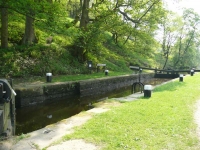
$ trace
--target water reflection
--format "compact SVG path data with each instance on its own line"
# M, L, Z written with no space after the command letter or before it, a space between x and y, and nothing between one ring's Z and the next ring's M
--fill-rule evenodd
M41 104L37 106L26 107L24 108L16 109L16 134L18 135L22 133L26 133L45 127L45 126L56 122L63 119L67 118L76 114L80 112L86 108L83 106L77 105L77 103L68 104L70 103L66 100L59 100L57 101L52 103L46 104ZM72 98L71 100L74 102L78 100Z

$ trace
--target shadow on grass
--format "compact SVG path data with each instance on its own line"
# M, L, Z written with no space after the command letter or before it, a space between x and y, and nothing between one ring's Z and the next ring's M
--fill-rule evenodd
M187 84L184 82L180 82L176 80L171 82L170 82L157 87L153 90L154 94L156 92L171 91L174 91L181 87L185 86Z

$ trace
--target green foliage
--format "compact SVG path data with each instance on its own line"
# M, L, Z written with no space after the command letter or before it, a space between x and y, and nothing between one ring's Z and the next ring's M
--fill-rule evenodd
M199 44L199 30L197 26L198 26L200 20L200 16L190 9L186 9L182 17L178 16L173 13L169 12L165 19L162 19L162 23L161 24L163 32L160 46L162 50L161 51L159 50L157 55L156 56L157 61L158 59L159 65L159 66L162 64L164 68L168 68L181 69L187 69L200 66L199 65L199 61L195 58L198 58L199 52L198 48ZM163 54L159 54L159 52L161 53Z
M69 53L64 49L56 47L57 46L49 46L37 45L33 47L16 47L13 49L6 50L2 50L0 51L1 59L2 60L0 65L4 67L0 68L1 76L23 76L32 75L41 76L48 72L52 72L54 75L61 74L72 74L81 73L82 71L83 65L82 65L75 61L75 60L71 61Z
M78 28L79 20L81 16L81 9L79 7L79 2L73 0L68 2L69 5L66 8L66 1L51 1L31 1L33 0L26 1L20 0L16 2L12 0L8 2L9 9L9 49L5 50L1 50L1 59L7 62L1 69L0 75L24 76L33 75L42 75L50 71L54 74L70 74L83 73L87 72L86 68L88 60L92 60L94 65L98 63L106 63L109 70L118 71L128 71L130 63L144 66L149 65L153 66L153 55L156 48L156 43L153 37L154 32L157 28L157 24L164 13L161 2L155 1L147 1L131 2L122 0L119 3L106 1L96 2L89 9L89 13L90 21L87 20L87 25L84 29ZM25 29L26 16L34 17L35 21L34 24L36 37L39 43L31 45L28 47L20 45ZM128 9L120 9L126 5ZM124 10L123 14L118 10ZM69 14L74 19L68 17ZM144 12L148 10L148 14ZM133 19L131 20L128 16L129 16Z
M11 45L12 44L19 44L23 37L24 33L24 24L19 22L10 22L9 28L8 29L9 39L8 39Z

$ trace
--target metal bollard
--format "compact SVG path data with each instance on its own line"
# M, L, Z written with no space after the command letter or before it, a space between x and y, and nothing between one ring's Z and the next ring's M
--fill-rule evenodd
M51 82L52 80L52 73L46 73L46 82Z
M179 79L180 82L183 82L183 74L180 74Z
M108 75L109 70L105 70L105 75Z
M144 97L151 97L152 86L150 85L145 85L144 88Z
M88 66L89 72L91 75L92 69L92 61L88 61Z
M195 75L194 74L194 72L193 68L190 72L191 76Z

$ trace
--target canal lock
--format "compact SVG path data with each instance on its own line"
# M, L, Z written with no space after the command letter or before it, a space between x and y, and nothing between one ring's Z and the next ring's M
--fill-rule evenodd
M93 108L93 104L99 101L105 100L106 99L122 97L132 94L132 86L128 86L117 90L113 90L113 91L106 94L100 95L101 96L92 97L93 101L92 102L90 97L72 97L69 99L57 99L54 101L50 103L46 103L38 105L26 107L18 108L16 110L16 135L19 135L28 133L32 131L40 129L46 126L57 122L64 119L68 118L81 112L81 111L85 111L90 109ZM142 84L149 84L154 86L170 80L171 79L161 79L153 78ZM139 91L139 87L136 87L136 90Z

